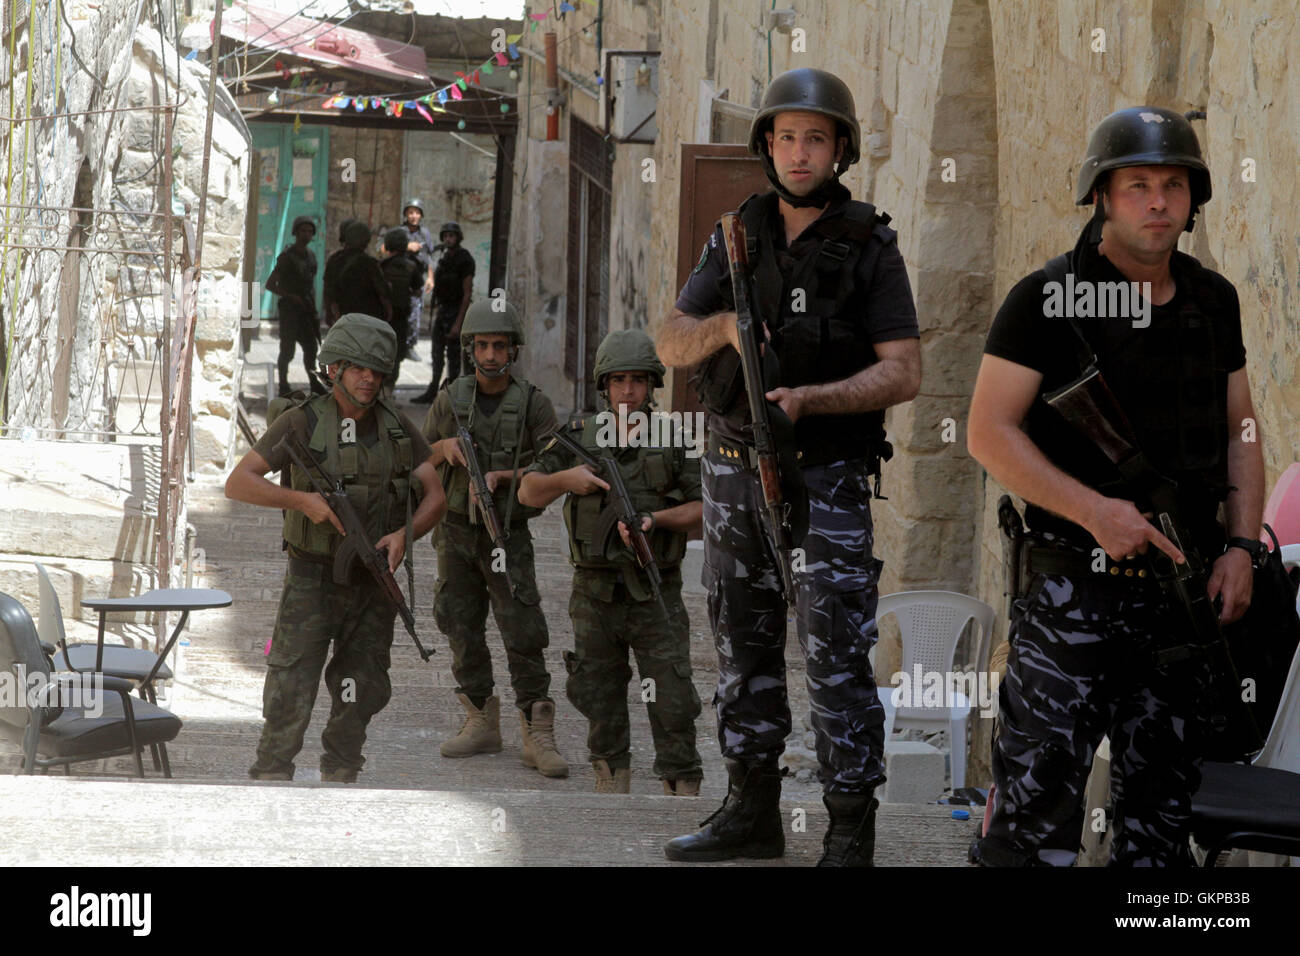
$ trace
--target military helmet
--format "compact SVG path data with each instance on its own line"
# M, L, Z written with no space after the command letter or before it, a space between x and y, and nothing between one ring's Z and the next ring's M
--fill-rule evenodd
M392 372L397 356L397 342L393 327L381 319L361 313L352 312L342 315L327 331L320 344L318 359L321 365L327 366L339 361L344 361L388 375Z
M354 223L359 221L354 218L349 217L341 221L339 225L338 240L341 244L345 242L348 229Z
M343 243L349 248L364 248L371 239L371 231L368 225L359 220L353 220L348 223L343 231Z
M460 225L454 221L448 221L441 224L438 235L440 240L444 233L450 232L456 234L463 242L464 235Z
M594 368L594 374L597 390L603 391L605 387L604 378L615 372L643 371L650 374L652 387L662 387L665 367L658 357L651 337L641 328L610 332L603 340L597 350Z
M296 235L299 226L305 224L311 226L314 235L317 231L316 224L313 217L306 215L300 215L295 218L291 229L291 233Z
M489 298L473 303L467 310L461 331L461 342L464 347L471 349L474 335L485 335L498 334L511 336L513 346L521 346L525 343L522 324L514 307L507 302L503 302L500 310L494 308L495 298Z
M1101 121L1090 135L1086 156L1080 168L1076 192L1076 205L1087 205L1093 203L1093 192L1101 175L1117 168L1142 165L1180 165L1188 168L1191 191L1192 213L1186 228L1190 231L1195 214L1200 205L1209 200L1212 192L1208 167L1204 161L1196 134L1187 118L1176 112L1158 107L1143 106L1118 110Z
M758 111L751 123L749 138L749 150L760 157L767 155L765 133L771 129L774 116L787 111L815 112L828 116L843 128L848 141L844 155L836 169L837 176L860 159L860 129L852 93L842 79L829 72L813 68L800 68L787 71L774 78L766 89Z
M421 200L415 196L407 200L402 209L403 217L405 214L407 209L414 207L420 211L422 218L424 215L424 211Z

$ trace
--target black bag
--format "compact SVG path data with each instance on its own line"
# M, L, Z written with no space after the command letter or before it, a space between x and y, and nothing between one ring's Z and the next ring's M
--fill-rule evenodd
M1284 685L1300 640L1300 617L1296 613L1297 582L1283 565L1280 546L1272 528L1265 524L1264 528L1272 539L1273 547L1254 571L1252 599L1249 608L1241 618L1223 629L1238 676L1244 682L1252 680L1254 687L1253 715L1260 732L1267 735L1279 709ZM1206 730L1205 745L1202 749L1204 759L1231 762L1249 759L1233 742L1231 726L1212 721Z

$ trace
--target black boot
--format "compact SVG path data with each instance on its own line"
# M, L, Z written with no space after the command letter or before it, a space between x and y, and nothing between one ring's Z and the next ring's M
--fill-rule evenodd
M748 765L728 759L729 791L720 809L703 822L698 832L673 839L665 847L665 855L669 860L689 862L712 862L742 857L755 859L780 858L784 851L784 834L779 803L781 786L780 773L775 762Z
M870 793L825 793L822 798L831 820L823 842L824 853L817 865L829 867L873 867L875 836L875 819L878 802Z
M416 404L429 404L433 402L437 393L437 389L434 384L430 384L426 390L411 401Z

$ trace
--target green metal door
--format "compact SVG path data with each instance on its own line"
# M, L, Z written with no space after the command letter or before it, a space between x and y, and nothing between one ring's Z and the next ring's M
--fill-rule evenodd
M280 252L294 240L291 231L293 220L300 215L311 216L317 224L316 234L309 246L317 260L315 291L318 309L321 303L323 272L326 249L324 229L329 149L329 130L327 126L301 125L296 134L288 123L249 123L253 136L253 144L259 158L255 214L257 223L255 268L253 278L263 289ZM274 319L274 296L262 290L260 312L263 318Z

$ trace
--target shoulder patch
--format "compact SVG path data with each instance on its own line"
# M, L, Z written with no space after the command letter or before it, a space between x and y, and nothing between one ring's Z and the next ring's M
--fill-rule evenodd
M693 270L693 274L700 273L705 267L707 263L711 241L704 245L699 259Z

